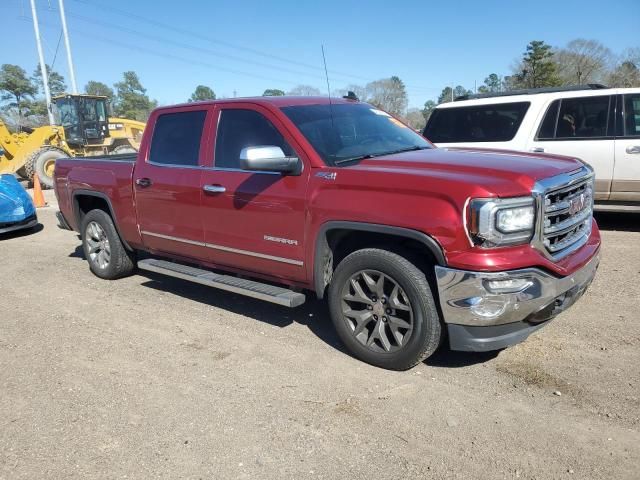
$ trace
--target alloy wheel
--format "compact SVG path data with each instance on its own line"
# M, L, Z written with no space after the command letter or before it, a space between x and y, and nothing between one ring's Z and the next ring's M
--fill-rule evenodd
M351 276L344 286L341 293L341 300L343 318L355 338L364 346L373 351L381 353L391 353L400 349L407 344L413 331L413 309L407 295L399 284L391 276L375 270L361 270Z
M111 256L111 250L109 241L106 232L100 224L94 221L87 224L85 236L88 248L88 253L90 261L95 265L101 269L107 268L110 262Z

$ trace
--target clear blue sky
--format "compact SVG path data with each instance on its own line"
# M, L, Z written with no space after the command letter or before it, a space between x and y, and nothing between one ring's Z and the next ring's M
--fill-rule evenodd
M314 1L216 0L65 0L76 73L80 87L92 79L114 84L125 70L135 70L151 96L163 104L185 101L198 84L210 85L218 95L259 96L267 87L288 90L298 84L308 84L326 91L320 44L324 44L333 89L397 74L408 87L410 106L419 107L428 99L435 99L444 86L452 84L473 88L476 80L479 85L489 73L509 74L511 64L521 55L529 41L537 39L559 47L578 37L599 40L618 54L628 47L640 47L640 0L611 0L606 2L590 0L482 1L457 0L453 2L369 0L365 1L337 0ZM0 5L3 48L0 63L17 63L31 73L38 63L28 0L1 0ZM61 28L56 0L36 0L43 35L46 61L52 63ZM68 78L66 60L62 43L53 67Z

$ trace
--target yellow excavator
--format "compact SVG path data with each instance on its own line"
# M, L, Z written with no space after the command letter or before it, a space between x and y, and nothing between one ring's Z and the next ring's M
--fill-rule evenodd
M108 98L103 96L61 94L52 99L57 125L39 127L12 134L0 118L0 173L15 173L31 181L35 172L45 187L53 187L53 175L56 159L66 157L129 153L136 152L139 148L145 124L138 121L109 117L108 108Z

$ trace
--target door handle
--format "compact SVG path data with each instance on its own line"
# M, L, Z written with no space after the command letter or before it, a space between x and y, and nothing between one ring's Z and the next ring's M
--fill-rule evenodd
M152 185L152 183L151 179L147 178L140 178L135 180L136 185L142 188L146 188Z
M534 147L530 149L530 152L537 153L543 153L545 151L544 148L540 147Z
M227 190L224 186L218 185L204 185L203 187L203 191L207 193L223 193Z
M631 145L633 146L628 146L626 149L626 153L631 154L640 154L640 145Z

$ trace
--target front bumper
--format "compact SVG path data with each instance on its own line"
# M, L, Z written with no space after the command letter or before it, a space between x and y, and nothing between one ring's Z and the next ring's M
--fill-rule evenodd
M503 348L521 342L551 319L572 305L587 289L594 277L599 264L599 251L591 260L573 274L559 278L537 268L529 268L503 272L474 272L436 266L436 276L443 319L447 323L451 348L455 350L485 351Z
M33 213L33 215L23 220L18 222L6 223L0 223L0 234L2 234L19 230L33 228L38 224L37 215Z

